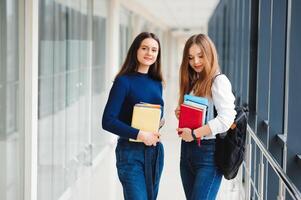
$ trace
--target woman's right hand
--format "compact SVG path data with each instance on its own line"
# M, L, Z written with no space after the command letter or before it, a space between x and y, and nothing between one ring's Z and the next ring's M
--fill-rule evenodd
M178 120L179 118L180 110L180 106L177 106L177 107L174 112L175 112L175 115Z
M160 135L159 132L150 132L142 131L140 130L137 137L138 140L142 141L145 145L150 146L156 146L157 142L159 142Z

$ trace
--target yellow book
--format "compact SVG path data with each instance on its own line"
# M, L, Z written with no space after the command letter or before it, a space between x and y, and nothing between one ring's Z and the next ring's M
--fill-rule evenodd
M133 112L131 126L140 130L151 132L157 132L159 129L160 124L161 112L160 105L148 104L136 104L134 107ZM130 141L138 142L142 141L130 139Z

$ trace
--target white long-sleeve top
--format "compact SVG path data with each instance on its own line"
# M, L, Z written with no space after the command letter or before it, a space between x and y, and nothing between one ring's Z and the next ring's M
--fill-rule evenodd
M209 102L209 104L207 114L208 124L211 130L212 134L212 135L204 137L203 139L211 139L215 138L215 134L222 133L228 130L231 126L234 121L236 114L234 100L235 102L235 98L232 92L232 87L230 82L228 78L223 74L216 76L215 80L213 82L211 90L212 90L212 100L210 97ZM214 110L213 106L215 106L217 113L217 115L214 119Z

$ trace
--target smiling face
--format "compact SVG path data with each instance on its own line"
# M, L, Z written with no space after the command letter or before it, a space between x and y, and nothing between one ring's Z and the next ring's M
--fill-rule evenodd
M189 58L189 64L190 66L194 71L198 73L202 72L205 66L206 60L204 54L199 46L195 44L193 44L189 49L188 60Z
M140 46L137 52L137 59L139 63L139 69L143 68L147 68L151 65L154 64L157 58L159 50L159 45L157 41L152 38L147 38L142 41Z

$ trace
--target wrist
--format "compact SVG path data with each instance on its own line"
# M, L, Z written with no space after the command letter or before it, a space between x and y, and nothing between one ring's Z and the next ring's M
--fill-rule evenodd
M138 133L137 138L137 140L143 140L144 138L144 132L140 130Z
M197 139L197 137L194 130L192 128L191 133L191 134L194 140L196 141Z

